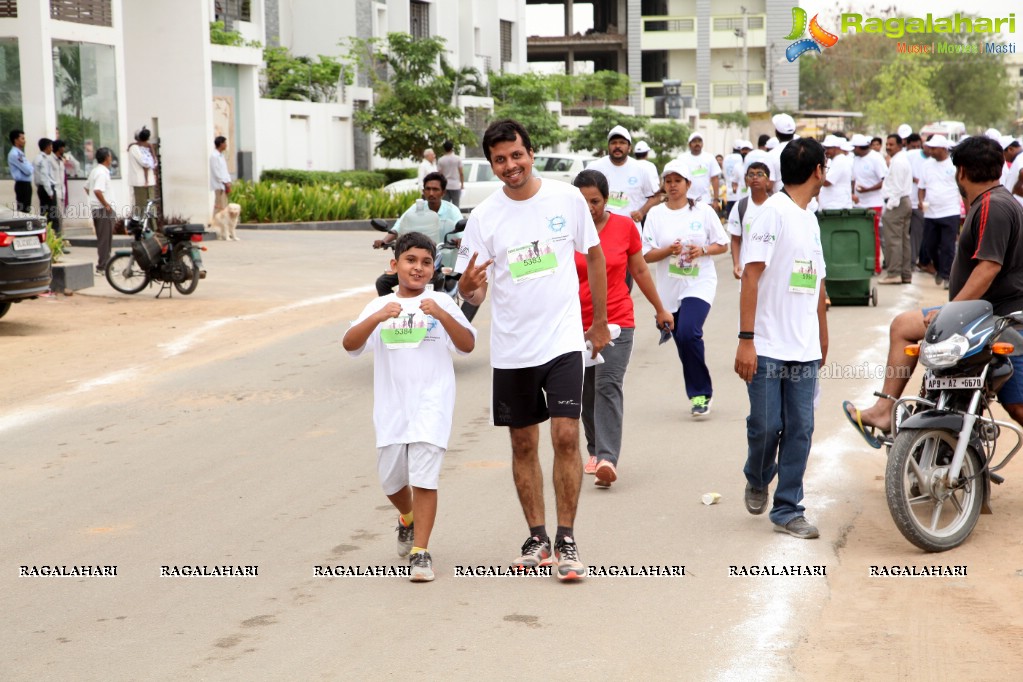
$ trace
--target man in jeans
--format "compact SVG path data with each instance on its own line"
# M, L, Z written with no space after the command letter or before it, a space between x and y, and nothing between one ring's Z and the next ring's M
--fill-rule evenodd
M768 487L777 474L778 482L770 515L776 530L803 539L817 538L820 532L803 516L803 477L809 456L814 425L813 404L820 363L826 358L828 340L824 286L825 266L817 218L805 208L819 192L825 177L825 149L813 138L799 138L788 143L779 158L784 189L768 198L750 226L741 283L739 340L734 369L747 384L751 410L747 420L748 453L744 473L746 477L745 504L751 514L760 515L767 509Z

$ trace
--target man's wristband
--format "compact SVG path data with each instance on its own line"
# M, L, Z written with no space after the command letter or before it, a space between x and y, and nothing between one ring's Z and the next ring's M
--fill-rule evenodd
M741 340L754 340L754 332L750 331L740 331L738 334L738 338Z

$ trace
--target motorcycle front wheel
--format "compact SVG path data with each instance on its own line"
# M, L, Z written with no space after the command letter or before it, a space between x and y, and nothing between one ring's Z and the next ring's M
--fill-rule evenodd
M174 268L174 278L173 283L178 292L184 295L188 295L194 292L198 285L200 277L199 269L195 264L191 254L187 252L183 252L179 255L179 259Z
M942 552L957 547L967 539L977 523L983 502L984 492L981 457L971 446L967 449L958 479L954 485L948 487L943 483L955 450L958 434L934 429L902 429L895 438L888 459L885 480L887 502L894 522L904 537L917 547L929 552Z
M138 266L131 254L119 254L109 260L105 271L105 276L109 284L116 290L125 294L135 294L143 290L150 282L148 274Z

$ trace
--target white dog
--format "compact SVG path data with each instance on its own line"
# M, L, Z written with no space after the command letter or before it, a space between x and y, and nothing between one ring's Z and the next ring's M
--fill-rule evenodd
M241 209L240 205L236 203L229 203L226 208L214 214L213 219L213 227L217 229L221 238L225 240L241 241L236 235L236 227L239 221Z

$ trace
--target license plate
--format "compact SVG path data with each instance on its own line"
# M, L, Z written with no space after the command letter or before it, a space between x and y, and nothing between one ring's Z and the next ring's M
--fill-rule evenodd
M952 378L946 377L937 377L929 376L926 380L926 390L945 390L968 389L978 389L982 388L982 379L979 377L956 377Z
M40 243L39 238L35 236L28 236L26 237L16 237L13 242L13 247L15 251L39 248Z

